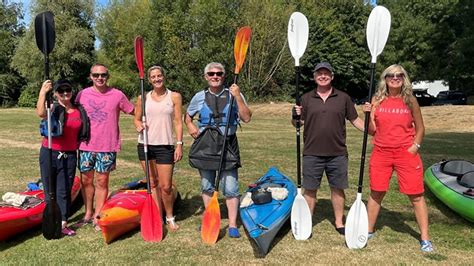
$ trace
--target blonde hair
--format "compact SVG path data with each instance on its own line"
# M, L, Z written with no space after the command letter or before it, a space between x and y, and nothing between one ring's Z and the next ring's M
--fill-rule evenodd
M388 93L389 93L385 78L387 74L392 73L400 73L400 72L404 74L403 83L401 87L401 91L400 93L403 100L406 105L411 109L412 105L410 100L413 95L413 91L411 82L406 71L402 66L397 64L393 64L385 69L380 76L380 80L375 95L375 100L374 107L377 107L384 99L388 97Z

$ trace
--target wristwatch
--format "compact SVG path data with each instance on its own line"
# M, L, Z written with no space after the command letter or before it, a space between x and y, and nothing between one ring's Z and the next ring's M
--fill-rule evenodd
M183 142L182 141L178 141L177 140L176 145L183 145Z

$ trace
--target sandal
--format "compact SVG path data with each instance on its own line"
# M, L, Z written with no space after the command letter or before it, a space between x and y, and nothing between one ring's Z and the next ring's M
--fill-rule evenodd
M85 225L92 224L92 218L88 219L82 219L77 222L73 225L72 224L72 228L77 229Z
M179 229L179 225L175 222L175 216L174 216L170 218L166 217L166 224L168 225L168 229L171 231L177 231Z

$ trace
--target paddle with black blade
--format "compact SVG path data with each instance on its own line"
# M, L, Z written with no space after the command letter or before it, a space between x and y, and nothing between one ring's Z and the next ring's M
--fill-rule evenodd
M370 113L366 111L365 115L363 141L358 187L358 191L356 199L349 211L346 221L345 238L347 246L351 249L358 249L362 248L366 245L368 236L368 217L366 207L362 200L362 193L365 159L370 118ZM387 41L390 29L391 19L390 13L384 6L377 6L372 11L368 20L366 34L368 46L371 54L371 73L368 100L371 101L374 84L375 69L377 57L383 50Z
M61 224L62 220L61 216L61 212L56 201L56 175L52 176L52 153L51 120L51 94L46 99L48 142L48 185L48 195L49 199L46 203L45 209L43 213L42 229L42 233L45 238L49 240L52 239L57 239L61 237ZM35 18L35 37L37 46L44 56L44 75L46 80L49 80L49 60L48 56L55 46L55 33L54 14L49 11L38 14Z
M142 132L144 143L143 142L145 159L145 173L147 184L147 196L142 209L140 225L141 227L141 235L144 240L148 242L159 242L162 240L163 234L161 212L159 207L156 203L152 196L149 171L148 148L148 142L145 104L144 79L143 54L143 38L139 36L135 38L134 44L136 65L139 71L141 96L141 105L142 121L144 128Z
M300 120L300 116L296 116L296 143L297 165L297 174L298 192L292 205L291 218L291 222L292 232L296 240L305 240L309 238L312 232L312 215L309 207L301 192L301 162L300 139L300 129L301 125ZM295 60L295 78L296 82L295 89L295 97L296 105L300 106L299 85L299 81L300 71L299 60L304 53L307 45L309 32L308 20L301 12L293 12L290 18L288 26L288 37L289 47L292 55Z
M227 119L224 132L224 136L219 165L219 169L216 176L215 186L215 190L211 199L203 215L201 231L201 237L203 242L210 245L215 244L218 238L220 230L220 224L221 220L220 211L218 200L218 190L221 173L224 167L224 163L227 141L230 120L232 113L231 111L234 103L234 98L230 95L231 98L227 116ZM247 26L239 29L237 33L234 45L235 68L234 73L234 85L237 81L238 75L244 63L251 36L251 28Z

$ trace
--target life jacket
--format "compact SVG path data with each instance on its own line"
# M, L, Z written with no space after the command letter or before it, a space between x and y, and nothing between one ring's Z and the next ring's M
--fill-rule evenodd
M227 90L225 90L219 95L212 94L209 90L205 90L205 100L203 105L200 111L200 115L198 120L200 127L211 126L217 126L217 127L226 125L228 112L230 105L230 92ZM238 125L238 116L237 105L234 103L231 114L230 125L234 126Z

